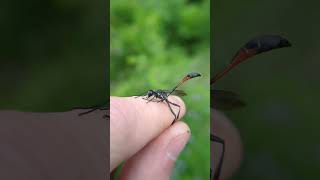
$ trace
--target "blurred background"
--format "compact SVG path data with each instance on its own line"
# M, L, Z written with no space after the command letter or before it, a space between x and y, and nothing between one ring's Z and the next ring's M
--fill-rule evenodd
M110 94L113 96L127 96L140 95L150 89L172 89L188 72L198 72L202 74L202 78L191 80L185 84L181 88L189 94L183 98L186 104L188 111L183 120L190 126L192 135L189 143L177 161L172 179L208 179L210 170L209 131L210 124L209 117L210 112L209 105L209 80L210 74L209 69L210 59L209 48L210 38L210 11L209 0L165 0L161 1L155 0L111 0L110 18L111 22L110 33L110 75Z
M1 38L0 49L0 109L13 109L23 111L64 111L69 110L74 107L85 106L90 106L106 102L109 89L108 78L107 45L107 40L106 2L101 0L87 1L35 0L26 1L20 0L6 0L1 2L0 13Z
M244 160L240 169L232 179L259 179L263 180L288 179L315 179L320 176L320 135L319 131L320 125L317 103L320 99L320 75L319 71L320 63L320 31L318 1L307 1L289 0L277 1L273 0L265 1L255 1L251 0L243 1L228 0L230 1L213 1L213 15L212 19L213 25L213 51L211 55L213 59L211 66L211 75L224 68L230 61L237 50L249 40L257 35L270 34L279 34L289 39L293 46L289 48L280 49L255 56L237 67L216 84L216 88L237 92L247 104L246 108L225 112L239 130L244 144Z

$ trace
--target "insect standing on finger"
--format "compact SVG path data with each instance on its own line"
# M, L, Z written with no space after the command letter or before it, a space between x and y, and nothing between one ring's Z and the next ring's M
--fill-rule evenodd
M179 118L180 112L180 105L179 105L168 100L169 95L185 96L187 95L184 91L176 89L179 87L185 82L193 78L202 76L200 75L202 74L195 72L191 72L186 75L172 90L160 90L162 89L154 90L150 90L144 95L140 96L136 96L135 98L142 97L142 99L146 100L146 103L153 102L158 102L156 103L164 102L168 105L169 109L173 115L174 117L172 124ZM178 108L178 113L176 114L173 110L172 106L174 106Z
M147 103L152 102L158 102L156 103L164 102L167 104L171 112L174 116L174 119L172 124L179 118L180 110L180 105L179 105L168 100L169 95L185 96L186 94L185 92L181 90L177 90L177 88L185 82L193 78L202 76L200 75L202 74L195 72L191 72L193 73L189 73L171 90L149 90L146 95L143 95L143 99L148 101L147 102ZM98 110L109 110L109 106L108 105L105 105L101 106L86 107L82 107L72 108L75 109L83 109L88 110L79 114L79 116L82 116ZM176 106L179 109L177 114L173 111L172 106ZM108 113L107 113L102 117L105 119L109 119L110 117ZM142 96L136 96L137 97L135 98L140 97Z

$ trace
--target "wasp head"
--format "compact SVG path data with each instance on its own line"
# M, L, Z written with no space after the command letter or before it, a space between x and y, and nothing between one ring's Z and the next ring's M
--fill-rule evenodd
M152 90L148 90L147 95L148 98L152 96L153 94L154 96L154 91Z

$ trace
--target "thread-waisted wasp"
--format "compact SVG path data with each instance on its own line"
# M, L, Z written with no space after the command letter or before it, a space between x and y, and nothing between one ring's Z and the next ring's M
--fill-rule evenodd
M232 60L222 71L217 73L212 79L211 77L210 83L212 88L210 93L211 97L211 107L217 109L223 110L228 109L232 109L245 106L245 103L241 100L239 98L237 94L229 91L221 90L217 90L213 89L213 87L217 81L229 72L229 71L242 62L243 62L249 58L261 53L269 51L275 49L286 47L290 47L291 43L286 39L278 35L266 35L257 37L249 41L241 48L238 51L232 59ZM222 168L225 151L225 140L217 136L213 133L214 134L210 134L210 141L218 143L222 145L222 153L214 173L212 177L212 168L210 171L210 178L217 180L219 179Z
M160 90L162 89L154 90L150 90L144 95L142 95L144 100L147 100L147 103L152 102L158 102L156 103L162 102L166 102L171 112L174 116L174 121L173 119L172 125L179 117L180 111L180 107L179 105L168 100L168 97L171 95L183 96L187 95L184 91L180 90L177 90L177 88L187 81L193 78L202 76L200 75L202 74L195 72L191 72L186 75L172 90ZM176 115L172 108L171 105L178 107L178 112ZM142 96L136 96L136 98L140 97Z
M200 77L202 75L199 73L195 72L191 72L186 75L172 90L160 90L162 89L155 90L151 90L147 91L146 95L143 95L143 99L147 100L147 103L152 102L158 102L156 103L162 102L166 102L171 112L174 116L174 121L173 119L172 125L179 117L180 111L180 107L179 105L168 100L168 97L171 95L183 96L187 95L184 91L176 89L179 87L184 83L189 80L196 77ZM80 116L93 112L97 110L109 110L109 106L108 105L104 105L102 106L97 106L85 108L74 108L77 109L88 109L88 111L83 112L78 115ZM171 106L171 105L175 106L179 108L178 112L176 115ZM107 113L102 117L105 119L109 119L110 117L108 113ZM140 97L142 96L136 96L136 98Z

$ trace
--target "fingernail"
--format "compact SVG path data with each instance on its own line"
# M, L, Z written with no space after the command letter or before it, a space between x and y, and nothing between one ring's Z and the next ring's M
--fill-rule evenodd
M184 133L177 136L171 140L167 148L167 152L166 154L168 159L173 160L171 161L176 161L177 158L180 153L183 149L187 143L189 139L190 135L190 131L188 131Z

